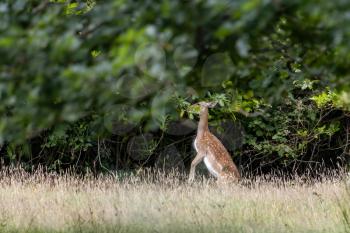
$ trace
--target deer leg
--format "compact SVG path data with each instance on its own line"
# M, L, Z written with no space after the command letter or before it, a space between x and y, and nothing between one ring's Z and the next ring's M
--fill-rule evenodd
M195 175L195 170L197 165L203 160L204 156L199 154L198 152L196 156L193 160L191 164L191 167L189 177L189 182L193 182Z

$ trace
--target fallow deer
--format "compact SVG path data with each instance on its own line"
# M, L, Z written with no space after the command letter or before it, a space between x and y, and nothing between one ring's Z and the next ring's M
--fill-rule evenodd
M203 160L207 168L212 175L217 178L219 182L234 181L238 181L240 178L240 174L230 155L224 146L217 137L212 134L209 130L208 125L208 108L212 108L215 107L216 103L210 102L200 102L195 105L200 105L200 120L198 126L197 134L194 142L194 146L197 153L191 164L191 168L189 177L189 181L192 182L194 179L196 166Z

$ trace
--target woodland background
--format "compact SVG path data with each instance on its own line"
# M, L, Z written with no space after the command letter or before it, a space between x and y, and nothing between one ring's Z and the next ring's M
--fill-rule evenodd
M224 143L243 173L264 173L274 171L305 173L327 168L347 167L349 161L350 105L350 2L346 0L322 1L318 0L267 0L231 1L223 0L163 1L151 0L137 1L115 0L98 1L34 0L6 0L0 2L0 166L20 165L27 169L41 165L56 171L73 167L78 172L130 171L144 167L186 170L194 154L192 145L198 118L193 103L203 100L217 100L220 106L210 111L211 129Z

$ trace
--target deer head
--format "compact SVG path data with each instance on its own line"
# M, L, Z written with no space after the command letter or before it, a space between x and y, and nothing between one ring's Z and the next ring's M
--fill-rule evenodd
M209 102L201 101L196 104L194 105L198 105L202 107L210 108L214 108L217 104L216 100L215 102Z

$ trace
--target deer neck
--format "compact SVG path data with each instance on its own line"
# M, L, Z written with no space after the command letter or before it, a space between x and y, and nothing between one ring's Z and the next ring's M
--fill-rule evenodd
M208 125L208 108L206 107L201 107L200 114L200 120L198 126L197 134L198 136L202 136L204 133L205 132L209 130Z

